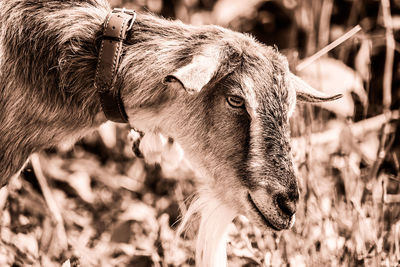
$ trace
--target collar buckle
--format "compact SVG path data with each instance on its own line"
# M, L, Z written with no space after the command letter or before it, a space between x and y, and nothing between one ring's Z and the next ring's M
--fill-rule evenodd
M113 13L124 13L132 16L130 23L127 29L127 31L129 31L131 30L134 23L136 19L136 12L133 10L128 9L124 8L114 8L112 12Z

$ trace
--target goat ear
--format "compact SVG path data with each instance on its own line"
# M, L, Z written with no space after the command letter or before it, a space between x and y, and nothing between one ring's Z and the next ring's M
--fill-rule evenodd
M290 73L290 81L292 85L296 92L296 97L298 102L314 103L332 101L340 98L344 95L340 94L332 95L328 95L317 90L312 87L305 82L300 78L294 74Z
M205 55L195 55L192 60L189 64L185 65L178 69L173 73L169 75L164 78L164 82L167 83L176 81L180 83L188 93L194 94L192 93L200 92L203 87L208 84L211 79L215 73L219 65L219 61L218 56L212 53L209 53Z

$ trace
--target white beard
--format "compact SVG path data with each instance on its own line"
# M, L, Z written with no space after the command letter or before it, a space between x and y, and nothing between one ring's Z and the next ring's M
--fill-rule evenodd
M207 267L223 267L227 265L227 255L226 251L228 230L228 226L237 215L237 212L223 203L211 192L204 190L199 192L199 195L192 202L187 212L184 216L182 222L177 231L179 235L189 227L189 222L196 214L200 216L200 222L196 245L196 266Z

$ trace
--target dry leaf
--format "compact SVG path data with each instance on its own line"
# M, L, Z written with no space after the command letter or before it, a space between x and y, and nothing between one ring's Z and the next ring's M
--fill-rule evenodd
M69 259L63 263L61 267L71 267L70 260Z
M117 142L117 131L116 124L110 121L106 121L108 122L102 124L98 129L99 134L103 142L107 148L111 149L115 147Z
M156 214L154 210L151 206L145 204L145 203L138 201L131 201L126 209L119 217L119 219L125 221L132 220L140 222L145 222L152 223L155 229L157 226L155 219L156 217Z
M246 1L238 0L221 0L216 3L213 12L212 17L216 18L215 19L215 23L222 26L227 26L234 20L240 17L245 18L251 17L255 14L257 5L264 0L250 0Z
M91 178L87 172L80 171L70 174L67 180L71 187L73 187L81 198L85 201L92 204L95 199L95 196L93 192L90 184L91 182Z
M369 81L371 77L371 57L372 41L368 39L364 39L361 43L360 49L359 50L355 58L355 68L360 75L363 80L365 81Z

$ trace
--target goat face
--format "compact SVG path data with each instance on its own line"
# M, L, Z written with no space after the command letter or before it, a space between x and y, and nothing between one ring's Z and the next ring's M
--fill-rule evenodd
M234 208L236 212L245 214L259 225L277 230L289 228L293 221L298 194L298 189L290 154L288 117L294 107L295 93L289 86L288 71L286 60L271 48L259 46L258 49L245 50L240 53L242 58L239 65L230 73L213 84L204 87L197 96L202 101L195 101L202 104L197 108L203 108L201 121L203 125L197 128L196 132L202 145L195 151L202 151L199 156L206 161L201 164L206 166L206 170L212 170L211 174L214 179L210 185L218 199Z
M128 109L128 114L131 119L131 123L141 129L159 130L177 140L195 169L200 171L202 176L208 178L205 182L205 191L222 204L233 209L236 214L245 214L264 227L276 230L288 229L293 224L299 193L290 151L289 138L289 118L295 108L296 92L300 100L311 101L322 101L330 99L314 91L298 78L290 73L286 59L273 48L261 45L248 36L223 30L217 34L221 35L208 43L197 46L197 50L189 57L176 63L176 55L171 57L170 61L175 63L158 84L158 97L146 109L142 103L141 109ZM165 63L156 64L164 69ZM154 73L155 78L160 74ZM165 59L168 55L161 55Z

